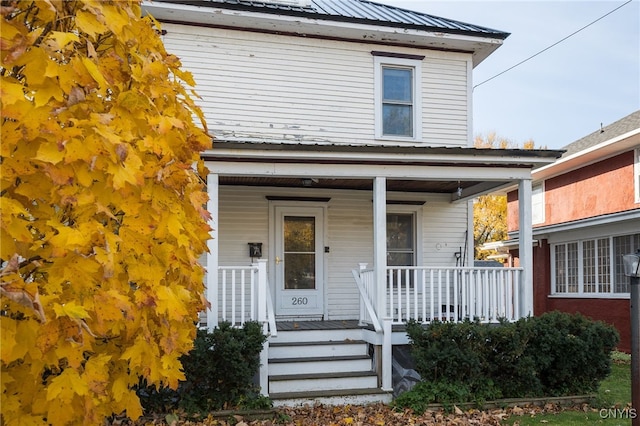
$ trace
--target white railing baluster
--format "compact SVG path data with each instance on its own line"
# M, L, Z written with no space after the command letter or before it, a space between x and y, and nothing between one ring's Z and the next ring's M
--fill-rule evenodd
M227 321L227 299L226 295L227 289L227 271L222 270L222 295L221 299L222 303L222 319L223 321Z

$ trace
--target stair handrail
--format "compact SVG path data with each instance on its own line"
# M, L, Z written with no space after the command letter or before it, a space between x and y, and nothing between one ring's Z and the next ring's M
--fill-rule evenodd
M277 327L275 317L275 312L273 299L268 278L266 279L267 297L267 316L269 327L270 335L276 338L277 334Z
M370 317L376 333L382 333L383 329L378 318L374 308L366 293L363 282L362 282L359 271L354 269L352 270L352 274L356 282L357 287L359 291L361 300L362 300L368 313Z

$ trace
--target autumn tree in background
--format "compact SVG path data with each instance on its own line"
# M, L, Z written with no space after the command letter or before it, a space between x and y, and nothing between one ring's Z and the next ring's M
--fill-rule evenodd
M475 259L486 259L488 256L497 253L479 249L482 245L488 242L501 241L507 239L507 204L506 195L481 195L474 203L474 237ZM499 136L494 132L485 135L476 135L474 142L475 148L504 149L513 149L518 148L517 144L506 138ZM522 149L534 149L535 145L534 141L530 139L523 143Z
M208 238L207 212L202 208L207 199L201 177L205 167L192 168L199 160L199 152L210 145L201 113L184 83L193 87L191 75L181 70L178 58L165 52L156 24L151 17L142 18L138 1L2 1L0 88L2 130L1 159L1 339L2 425L101 424L104 417L125 412L131 419L141 415L141 404L132 388L142 376L149 383L175 388L183 376L178 358L192 347L198 311L203 310L203 268L197 263Z

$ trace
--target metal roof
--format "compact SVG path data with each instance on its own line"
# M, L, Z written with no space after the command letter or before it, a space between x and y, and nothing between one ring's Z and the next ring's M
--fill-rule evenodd
M156 2L163 2L194 5L202 7L223 8L305 17L320 19L360 23L366 23L385 26L398 26L404 28L488 37L505 39L509 33L480 26L388 5L382 4L367 0L311 0L297 5L293 2L276 2L249 0L156 0Z

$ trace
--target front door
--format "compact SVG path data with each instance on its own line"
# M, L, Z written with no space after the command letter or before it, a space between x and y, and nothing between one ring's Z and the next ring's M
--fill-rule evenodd
M323 301L323 207L292 207L276 206L275 211L275 260L276 314L282 316L302 317L322 315L324 310Z

